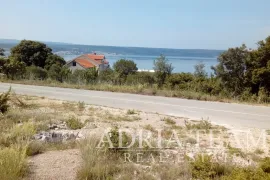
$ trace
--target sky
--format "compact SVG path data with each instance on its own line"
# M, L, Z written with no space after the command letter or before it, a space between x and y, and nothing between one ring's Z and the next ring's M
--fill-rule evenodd
M45 41L62 42L78 44L141 47L175 48L180 49L225 49L238 46L244 43L251 48L256 48L256 43L270 35L270 13L269 9L270 5L270 0L158 0L22 0L0 0L0 15L1 19L0 32L0 38L9 39L25 39Z

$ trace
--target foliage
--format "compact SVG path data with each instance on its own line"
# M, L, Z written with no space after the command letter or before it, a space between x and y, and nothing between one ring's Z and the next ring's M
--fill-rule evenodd
M70 117L66 122L68 128L72 129L73 130L79 129L83 128L84 125L83 124L80 120L74 117Z
M98 76L98 80L101 82L110 83L114 83L115 77L114 79L115 75L115 74L113 70L109 68L110 69L103 70L105 71L100 71Z
M55 54L49 54L47 58L46 59L44 68L47 70L49 70L51 66L55 64L61 67L66 64L66 61L61 57Z
M27 156L35 156L33 155L42 154L40 153L44 152L45 148L42 142L38 141L33 141L28 144L26 152Z
M212 157L208 155L204 154L202 154L197 156L194 162L191 162L192 172L192 177L195 179L214 179L223 175L226 173L226 166L221 164L215 163L217 162L212 162Z
M45 80L46 79L48 74L46 70L40 67L34 66L28 66L30 67L26 67L26 71L25 78L32 80L33 79Z
M133 109L128 109L127 114L130 115L136 114L136 111Z
M207 76L207 72L205 70L205 64L202 62L200 62L194 66L195 72L194 71L194 76L201 79L205 79Z
M13 80L16 78L22 78L26 70L26 67L24 62L22 62L18 61L13 58L9 58L5 61L7 62L3 65L2 72L7 75L7 77Z
M260 164L260 168L266 173L269 173L270 175L270 157L265 158Z
M247 62L247 73L246 71L247 77L247 83L251 82L250 86L252 87L252 91L256 93L257 92L258 92L260 88L265 88L266 91L270 92L270 80L269 82L270 76L270 36L268 37L267 37L265 41L262 41L258 42L258 49L256 50L251 51L250 54L249 58Z
M166 82L166 84L169 88L174 89L187 89L190 85L190 81L191 83L194 79L194 78L193 74L189 73L175 73L171 74L171 76L167 77Z
M85 70L83 75L83 79L85 79L86 83L86 84L90 84L96 82L98 75L98 71L94 68L90 68Z
M8 147L10 148L6 148L0 149L0 160L1 164L0 169L1 179L6 180L18 180L22 178L26 173L27 166L26 161L26 148L22 147Z
M46 46L48 45L45 44L40 42L27 40L22 40L20 43L11 49L11 57L20 62L23 62L28 66L34 65L37 66L44 68L44 67L46 63L45 62L48 56L52 53L52 49Z
M219 64L211 69L215 70L214 71L217 77L221 79L223 86L233 93L233 94L238 95L242 92L244 86L245 78L245 73L247 68L245 63L246 63L249 54L247 49L245 45L240 46L242 47L231 48L226 51L219 56L218 59Z
M185 121L185 125L188 130L193 129L197 129L208 130L212 129L212 125L209 121L205 120L202 120L197 123L192 123L189 121Z
M4 56L4 54L5 50L2 48L0 48L0 56Z
M151 85L155 83L155 79L153 73L147 72L137 72L133 74L129 74L126 79L126 84L131 85L140 84L147 85Z
M134 74L138 69L136 64L131 60L122 59L118 60L118 61L114 63L113 68L119 75L120 78L126 78L126 76L130 74Z
M171 63L170 64L168 60L167 60L165 56L161 55L161 56L157 58L154 62L154 67L155 73L157 80L157 82L160 88L165 82L165 79L170 75L171 75L172 72L174 68L173 67Z
M8 103L9 99L10 101L10 97L11 87L6 93L2 93L0 96L0 112L3 113L7 112L9 106Z
M61 73L60 75L61 67L59 65L55 64L53 64L50 68L48 72L48 77L54 80L60 81L61 83Z
M82 100L82 102L79 101L78 103L78 107L79 111L83 111L85 108L85 104Z

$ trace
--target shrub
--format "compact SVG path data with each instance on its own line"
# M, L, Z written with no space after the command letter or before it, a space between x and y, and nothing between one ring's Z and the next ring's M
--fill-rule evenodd
M154 62L154 67L155 73L157 80L158 86L160 87L164 85L166 78L170 75L171 75L172 72L174 68L171 63L170 64L168 60L167 60L165 56L161 55L161 56L157 58Z
M25 78L32 80L37 79L41 80L45 80L46 79L48 74L46 70L40 67L32 66L28 67L27 66L26 71Z
M189 83L193 81L194 80L194 76L190 73L173 73L171 76L167 77L166 82L167 87L171 88L172 89L188 89L189 87Z
M90 179L102 180L104 179L109 180L114 179L113 177L120 172L120 167L119 167L121 162L118 160L121 158L116 156L118 155L110 151L104 151L96 148L99 142L97 138L92 137L92 138L86 140L81 143L81 154L83 162L82 163L81 167L77 172L77 179L81 180Z
M134 74L130 74L127 76L126 83L128 85L133 85L140 84L147 85L151 85L155 83L154 73L148 72L137 72Z
M112 150L116 151L119 150L119 144L120 138L119 140L120 136L119 129L116 127L114 127L109 133L110 139L114 148ZM128 137L126 133L122 132L122 143L124 147L128 145L130 141L130 138Z
M83 111L85 108L85 104L82 100L82 102L79 101L78 103L78 107L79 111Z
M119 74L120 78L126 78L126 76L130 74L134 74L138 69L136 64L131 60L121 59L117 61L113 64L113 69Z
M29 138L33 138L32 137L36 132L36 128L34 124L30 122L26 122L21 125L14 125L10 130L10 134L9 132L8 137L12 142L16 142L27 141L31 139Z
M204 120L202 120L197 123L192 123L188 121L185 121L185 125L188 130L192 129L196 129L209 130L212 128L212 124L208 121Z
M45 148L44 150L44 146L42 142L37 141L33 141L29 143L27 147L26 154L29 156L33 156L41 153L44 152Z
M215 163L217 162L212 162L212 157L208 155L202 154L197 156L194 162L191 162L192 176L193 178L198 179L213 179L221 176L225 174L229 167L226 168L226 166L221 164Z
M26 174L27 167L26 164L26 152L25 154L26 148L20 147L11 147L9 148L4 148L0 150L0 164L1 162L0 171L1 179L6 180L15 180L22 179L20 178Z
M127 112L128 115L131 115L136 114L136 111L132 109L129 109Z
M84 126L82 122L78 119L74 117L69 118L66 122L67 124L67 127L74 130L79 129L80 129Z
M115 77L114 79L115 75L115 74L113 70L111 69L107 69L103 71L100 71L98 75L98 79L100 82L113 83L114 83Z
M255 180L265 180L270 178L269 174L263 172L261 169L257 168L253 169L255 168L247 167L249 168L236 168L229 174L223 177L222 176L222 180Z
M264 159L260 164L260 168L266 173L270 173L270 158L268 157Z
M269 95L268 94L265 88L260 88L259 92L258 93L258 102L261 103L269 103L270 101Z
M171 125L175 125L177 123L175 121L170 118L164 118L163 121L165 121L166 124Z
M8 109L9 105L8 104L9 99L10 101L10 97L11 87L6 93L2 93L0 96L0 111L1 113L5 113Z

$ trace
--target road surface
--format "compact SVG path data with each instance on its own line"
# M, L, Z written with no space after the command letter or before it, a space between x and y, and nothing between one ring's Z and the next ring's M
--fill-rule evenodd
M76 89L52 87L38 86L14 84L0 83L0 93L8 90L10 86L15 93L27 95L42 96L55 99L73 101L83 101L88 104L92 104L127 109L134 109L149 112L157 112L157 113L190 118L193 119L207 119L218 124L227 125L238 128L240 127L251 128L270 129L270 107L246 105L241 104L229 103L211 102L173 98L153 96L138 95L134 94L95 91Z

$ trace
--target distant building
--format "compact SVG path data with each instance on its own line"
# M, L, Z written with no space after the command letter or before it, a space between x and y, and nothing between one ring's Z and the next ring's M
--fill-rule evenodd
M76 59L70 60L72 61L67 62L66 66L73 72L76 70L82 70L90 68L95 68L100 71L102 71L108 68L109 68L109 63L104 55L98 55L95 53L91 54L85 54L75 58Z

